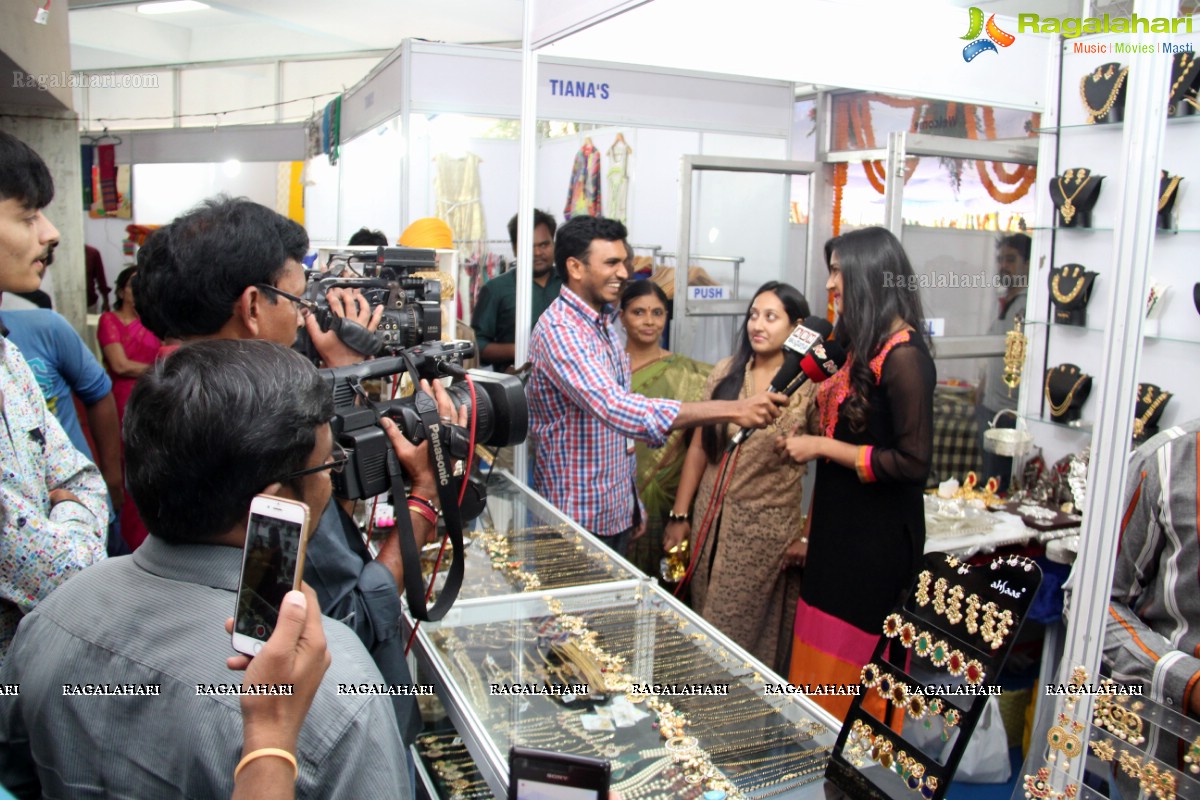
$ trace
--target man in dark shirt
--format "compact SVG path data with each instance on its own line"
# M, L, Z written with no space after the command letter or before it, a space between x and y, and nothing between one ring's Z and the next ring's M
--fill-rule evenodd
M304 293L305 279L300 264L308 248L308 236L300 225L263 206L244 199L219 198L205 203L152 234L139 254L140 271L135 286L135 301L145 325L161 337L172 335L185 340L198 338L267 339L290 347L303 324L327 365L338 366L363 360L361 356L343 344L333 332L323 332L305 306L292 299ZM346 508L333 501L311 511L320 518L306 550L305 579L318 594L322 613L351 627L371 654L388 684L412 684L400 635L402 568L397 541L386 541L378 559L372 558ZM415 701L410 695L393 697L402 736L410 744L421 727ZM350 292L330 308L367 327L371 311Z
M486 364L492 364L496 371L506 371L513 366L515 355L517 269L513 268L490 280L481 287L472 318L480 360ZM535 208L533 232L533 261L532 278L533 284L531 328L559 294L563 282L554 268L554 237L557 226L553 216ZM519 217L515 216L507 223L514 254L517 250Z

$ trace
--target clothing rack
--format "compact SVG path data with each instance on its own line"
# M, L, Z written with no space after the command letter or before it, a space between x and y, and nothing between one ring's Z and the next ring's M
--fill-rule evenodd
M660 254L663 249L663 245L653 245L629 243L629 247L635 251L642 250L650 251L650 255L653 261L657 262Z

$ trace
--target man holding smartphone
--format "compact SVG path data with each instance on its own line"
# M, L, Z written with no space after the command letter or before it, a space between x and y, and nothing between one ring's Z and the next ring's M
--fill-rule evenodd
M96 467L73 446L54 414L50 412L31 370L0 320L0 460L0 597L0 665L22 617L66 578L105 556L109 506L105 482ZM58 243L59 232L41 211L53 198L54 186L47 166L31 148L11 135L0 131L0 293L36 291Z
M140 269L134 297L145 324L161 338L196 339L266 339L290 347L303 325L328 366L340 366L364 360L330 332L323 332L305 305L293 299L304 293L305 277L301 264L310 243L302 226L250 200L218 197L198 206L151 235L139 255ZM389 684L412 684L400 631L403 570L397 532L385 540L377 558L370 554L348 508L334 501L310 508L317 523L307 548L305 580L316 591L323 613L350 626L365 645ZM381 308L371 311L359 293L336 289L330 292L330 309L373 330L378 323ZM393 696L398 724L406 744L411 744L422 725L414 697L406 695ZM414 532L429 528L418 515L412 515ZM423 492L414 486L413 492L425 497L437 497L432 487ZM416 546L426 544L420 534Z
M0 782L20 797L76 797L102 786L112 798L229 797L234 788L235 766L244 760L238 697L201 689L229 683L230 638L219 625L234 609L252 498L265 493L320 509L333 492L329 472L338 465L330 429L332 398L316 370L300 354L268 341L215 341L192 342L154 365L135 386L125 417L127 484L151 534L132 556L108 560L80 573L25 617L0 676L0 683L20 683L20 694L0 702ZM385 697L338 694L338 684L379 684L385 680L354 633L336 620L322 620L331 660L294 747L297 798L411 798L407 761L391 705ZM414 482L433 481L427 451L398 436L391 440L403 468ZM120 696L77 696L63 687L134 687ZM450 414L450 400L439 393L439 412ZM292 760L274 751L261 756Z

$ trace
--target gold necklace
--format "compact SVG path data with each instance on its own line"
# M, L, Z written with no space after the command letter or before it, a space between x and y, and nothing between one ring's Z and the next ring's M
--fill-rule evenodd
M1181 176L1173 176L1170 180L1166 189L1163 193L1159 200L1158 211L1162 211L1168 203L1181 179Z
M1080 84L1080 95L1084 108L1088 115L1087 124L1094 124L1097 119L1104 116L1110 111L1116 100L1128 72L1128 67L1125 67L1117 74L1117 78L1107 99L1100 109L1093 109L1089 104L1085 90L1089 76L1095 83L1101 79L1101 68L1097 68L1095 72L1082 78ZM1110 79L1113 75L1113 70L1110 64L1109 71L1102 77Z
M1181 56L1179 64L1180 74L1172 84L1170 92L1168 96L1168 100L1174 96L1176 90L1183 81L1187 78L1188 74L1189 66L1188 62L1189 54L1185 52ZM1192 62L1193 67L1197 61L1193 55Z
M1158 408L1162 406L1172 394L1165 392L1160 392L1143 414L1135 419L1133 427L1135 437L1140 438L1143 436L1146 426L1153 417ZM1150 390L1148 389L1147 397L1149 397Z
M1081 276L1082 268L1077 265L1070 276L1078 279L1070 292L1065 294L1060 290L1060 279L1066 276L1067 272L1064 266L1061 271L1056 271L1051 283L1052 294L1056 302L1062 305L1067 305L1076 299L1082 291L1086 283L1086 273ZM1065 212L1066 207L1064 204L1064 218L1069 220Z
M1052 417L1062 417L1070 407L1076 390L1090 377L1085 373L1081 374L1061 404L1055 404L1051 398L1050 387L1050 375L1057 370L1052 369L1047 371L1045 390L1044 391L1045 397L1050 407Z
M1085 170L1080 170L1075 179L1078 186L1072 194L1068 196L1065 188L1063 184L1064 178L1060 176L1057 180L1058 187L1064 199L1062 204L1059 210L1065 224L1069 225L1076 211L1073 201L1091 180L1091 175Z

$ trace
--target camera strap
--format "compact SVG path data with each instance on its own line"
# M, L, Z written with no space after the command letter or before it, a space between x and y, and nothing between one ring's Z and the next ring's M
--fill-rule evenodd
M441 619L456 600L463 581L465 565L465 551L462 524L452 467L452 457L447 444L445 425L440 421L436 401L424 392L417 390L414 395L415 405L428 441L431 463L434 469L439 499L451 544L453 559L443 588L433 607L427 607L419 551L416 544L406 504L398 502L405 494L399 461L389 447L388 463L397 509L396 519L403 562L405 590L410 613L417 620L436 621Z

